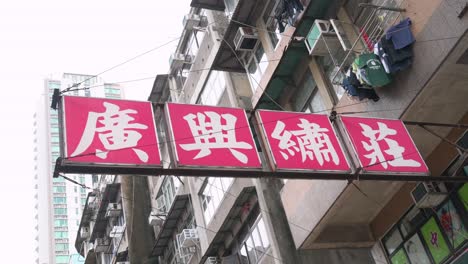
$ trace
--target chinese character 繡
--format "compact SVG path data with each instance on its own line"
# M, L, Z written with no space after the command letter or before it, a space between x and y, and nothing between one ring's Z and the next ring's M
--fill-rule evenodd
M137 114L138 112L132 109L120 110L119 106L105 101L103 104L106 110L102 113L93 112L89 112L85 128L79 143L71 156L76 156L81 154L89 148L93 141L96 133L105 150L95 149L95 155L102 159L106 159L109 151L131 148L142 162L148 162L148 154L144 151L137 148L138 142L143 136L136 130L141 129L147 129L149 126L137 123L131 123L135 118L131 117L130 114Z
M285 160L289 160L289 156L294 156L296 152L300 152L303 164L307 158L311 160L315 160L322 166L325 161L328 162L332 161L337 166L340 162L339 157L328 135L329 129L320 127L318 124L309 122L308 120L300 118L300 124L296 124L301 130L285 130L285 124L281 121L277 122L274 130L271 135L274 139L279 140L278 146L282 151L279 152Z
M248 157L237 149L251 149L254 147L246 142L238 142L236 139L236 128L235 126L237 119L233 114L221 114L211 111L206 111L202 113L188 114L183 117L187 122L195 142L188 144L180 144L181 148L187 151L199 150L198 154L193 158L196 159L202 158L210 155L212 149L228 149L230 152L236 159L245 164L248 162Z
M396 130L389 128L386 124L381 122L377 122L378 126L378 130L373 130L370 126L362 123L359 123L362 129L362 134L370 140L367 142L363 141L362 144L365 150L370 152L369 154L363 155L370 160L370 165L378 164L379 163L386 169L388 168L388 164L394 167L420 167L421 163L411 159L404 159L405 148L399 145L397 141L386 137L391 136L396 136L397 134ZM383 140L388 147L386 150L382 151L380 144ZM392 159L386 160L383 152L393 157Z

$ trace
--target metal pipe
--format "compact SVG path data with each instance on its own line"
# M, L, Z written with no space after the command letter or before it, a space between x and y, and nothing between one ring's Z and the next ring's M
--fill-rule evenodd
M441 182L468 182L468 177L462 176L456 176L452 177L446 176L432 176L400 174L361 174L340 172L332 173L301 171L293 171L289 172L281 171L266 171L251 169L242 170L222 169L181 168L155 168L127 167L111 166L107 167L95 166L87 166L68 164L63 164L59 166L59 171L64 173L89 174L110 174L138 176L136 175L153 176L171 175L176 176L199 177L223 177L246 178L271 178L294 179L327 180L340 180L351 181L355 180L364 181L392 181L415 182L426 182L430 181Z
M468 152L468 150L467 150L451 141L429 129L423 125L420 125L418 126L422 128L431 134L439 138L445 142L449 144L463 152L466 153Z
M468 128L468 124L458 124L440 123L425 122L411 121L404 121L402 122L406 125L410 125L427 126L433 126L444 127L463 128Z

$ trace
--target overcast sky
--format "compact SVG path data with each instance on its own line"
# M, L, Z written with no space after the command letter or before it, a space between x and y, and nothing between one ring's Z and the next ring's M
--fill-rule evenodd
M190 0L174 0L170 1L150 0L121 1L99 0L60 1L50 0L32 1L14 0L16 1L0 1L0 82L1 86L0 119L2 125L0 129L0 154L1 176L0 206L2 210L0 217L0 247L2 254L2 263L33 263L35 243L33 189L33 117L36 103L43 89L43 79L52 73L68 72L72 73L97 74L126 60L178 37L182 29L182 18L189 10ZM102 75L105 82L117 82L154 76L159 73L167 73L169 54L175 49L176 41L164 47ZM125 84L127 99L146 100L151 89L152 80Z

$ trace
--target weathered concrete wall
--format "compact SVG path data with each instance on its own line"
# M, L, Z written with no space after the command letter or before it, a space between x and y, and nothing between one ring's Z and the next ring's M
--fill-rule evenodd
M302 263L319 264L344 264L342 263L351 264L373 264L375 263L371 253L371 250L367 248L362 248L358 249L341 249L329 250L325 249L317 250L300 250L299 253L300 259Z

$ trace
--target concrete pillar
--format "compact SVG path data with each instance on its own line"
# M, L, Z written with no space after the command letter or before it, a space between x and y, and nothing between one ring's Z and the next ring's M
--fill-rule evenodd
M280 264L289 263L301 263L298 257L295 245L289 225L280 195L280 191L282 184L281 179L261 178L254 180L257 192L258 200L261 210L262 217L267 227L267 230L272 247L272 254L274 257L274 263Z
M126 219L126 228L128 244L128 250L130 263L138 263L147 264L152 263L149 257L154 243L154 238L152 234L153 230L149 225L147 219L151 209L149 192L146 177L140 176L123 176L121 182L121 193L123 197L123 208Z

